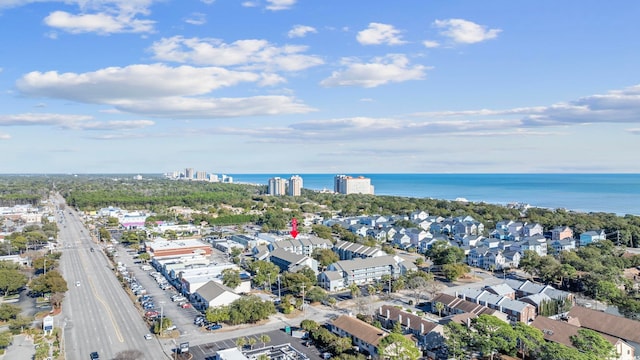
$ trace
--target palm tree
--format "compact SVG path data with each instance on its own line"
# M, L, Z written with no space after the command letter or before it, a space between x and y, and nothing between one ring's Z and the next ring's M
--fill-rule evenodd
M271 341L271 340L270 336L266 334L263 334L259 336L259 341L263 343L263 347L264 347L267 345L265 344Z
M248 341L247 341L252 351L254 345L259 341L254 337L252 337L248 338Z
M436 302L435 304L435 308L438 312L440 317L441 317L441 314L445 307L443 303L439 302Z
M241 351L247 343L247 338L245 337L239 337L241 338L237 338L235 342L236 345Z

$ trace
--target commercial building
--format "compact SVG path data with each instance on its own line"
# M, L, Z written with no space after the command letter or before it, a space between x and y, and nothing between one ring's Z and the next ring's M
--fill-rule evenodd
M345 175L336 175L334 178L334 192L342 194L374 194L374 187L371 183L371 180L362 176L356 177L349 176Z

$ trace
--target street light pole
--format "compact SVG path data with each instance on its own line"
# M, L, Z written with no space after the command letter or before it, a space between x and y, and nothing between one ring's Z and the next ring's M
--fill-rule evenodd
M164 302L160 302L161 306L160 323L159 335L161 335L163 332L163 308Z

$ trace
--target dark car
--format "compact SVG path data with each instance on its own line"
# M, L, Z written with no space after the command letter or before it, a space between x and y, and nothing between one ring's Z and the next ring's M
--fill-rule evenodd
M208 326L207 327L206 329L211 331L212 330L217 330L222 328L222 325L218 324L212 324Z
M95 359L99 359L99 355L98 352L94 352L90 353L90 359L94 360Z

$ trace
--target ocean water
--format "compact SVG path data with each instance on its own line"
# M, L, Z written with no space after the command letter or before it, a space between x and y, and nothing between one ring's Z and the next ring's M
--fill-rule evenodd
M376 195L384 195L451 200L462 198L475 202L484 202L496 204L504 204L516 202L529 204L533 206L548 208L563 208L576 211L640 215L640 174L347 174L354 176L364 176L370 178ZM267 184L269 178L277 176L287 178L293 175L300 175L303 179L303 187L312 190L333 189L333 178L336 174L230 174L236 183Z

